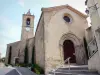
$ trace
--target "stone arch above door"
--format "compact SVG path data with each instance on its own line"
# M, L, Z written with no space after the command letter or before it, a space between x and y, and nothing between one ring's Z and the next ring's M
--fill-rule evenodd
M67 33L69 34L65 34L61 37L60 41L60 45L63 45L63 42L66 40L70 40L74 43L75 47L76 45L80 45L80 39L78 37L71 33Z
M68 34L64 34L60 39L59 43L60 51L62 62L64 62L63 58L64 60L64 56L63 53L64 55L63 50L63 42L66 40L71 40L73 42L75 50L76 62L76 64L85 64L85 55L86 55L84 51L83 43L77 36L72 33L66 33Z

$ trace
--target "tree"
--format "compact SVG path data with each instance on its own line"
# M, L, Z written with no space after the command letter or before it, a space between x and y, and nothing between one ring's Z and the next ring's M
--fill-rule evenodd
M83 38L84 42L84 45L86 53L87 59L89 59L88 54L87 43L85 37Z
M3 62L5 62L5 57L2 57L1 60Z
M32 53L32 64L34 64L34 48L33 46Z
M11 64L11 57L12 53L12 49L11 45L9 49L8 60L8 64Z
M26 45L24 53L24 64L28 64L28 49L27 45Z

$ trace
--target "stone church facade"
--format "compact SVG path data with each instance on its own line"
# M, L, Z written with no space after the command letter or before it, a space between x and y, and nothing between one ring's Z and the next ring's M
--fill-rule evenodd
M29 60L28 58L28 63L31 63L32 59L32 50L34 46L34 31L33 33L34 27L34 15L31 15L30 11L29 11L25 14L23 14L23 20L22 18L23 23L22 21L22 27L21 40L13 43L7 44L6 60L6 64L9 64L7 63L11 64L15 64L16 63L16 59L17 59L19 63L24 63L24 58L25 54L24 56L25 50L26 45L28 49L28 53L29 57L28 56ZM9 60L9 55L11 58L10 62L9 62L8 58ZM11 56L9 54L11 51Z
M85 37L85 29L88 28L88 24L86 18L88 17L77 10L68 5L64 5L62 6L53 7L47 8L42 8L42 13L40 18L38 24L35 35L35 42L36 58L36 63L38 63L41 67L45 68L45 71L48 72L54 68L58 65L62 63L69 57L71 57L70 61L72 64L76 64L81 65L87 64L87 62L86 51L85 51L83 38Z
M30 14L30 12L28 12L28 13L23 15L23 22L22 29L21 40L17 42L8 44L7 47L6 59L6 63L9 61L7 60L9 55L9 48L12 47L13 55L12 53L11 62L12 64L15 59L14 57L18 57L21 63L22 62L24 61L24 54L23 54L25 47L26 43L28 45L29 55L29 62L31 62L32 54L32 49L35 45L35 62L46 71L44 72L46 73L53 69L57 66L63 63L67 58L71 57L70 62L72 64L82 65L86 65L87 63L87 57L85 48L84 44L85 32L88 27L88 24L86 18L88 17L82 13L74 8L68 5L61 5L63 6L59 6L47 8L42 8L42 12L39 21L37 25L37 28L35 34L35 38L33 34L34 22L34 16ZM21 56L20 57L18 56L19 52Z

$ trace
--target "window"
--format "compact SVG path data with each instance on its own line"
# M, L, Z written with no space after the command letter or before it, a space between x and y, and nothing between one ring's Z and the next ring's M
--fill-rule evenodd
M70 14L66 13L65 13L63 17L63 20L64 18L65 22L70 23L72 22L72 18Z
M65 21L69 23L70 22L70 18L71 17L65 16L63 17Z
M27 18L26 23L27 26L30 26L30 18Z

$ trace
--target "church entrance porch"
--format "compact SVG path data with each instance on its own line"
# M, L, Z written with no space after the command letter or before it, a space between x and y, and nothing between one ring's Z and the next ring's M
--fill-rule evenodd
M63 49L64 55L64 59L65 61L68 57L72 57L70 59L70 63L76 63L75 50L73 42L70 40L65 40L63 44Z
M71 57L70 62L71 64L82 65L87 64L87 61L85 52L82 39L79 39L78 37L71 33L67 33L69 34L64 34L61 38L59 42L60 52L61 57L61 61L64 63L65 60L69 57ZM68 64L67 62L66 64Z

